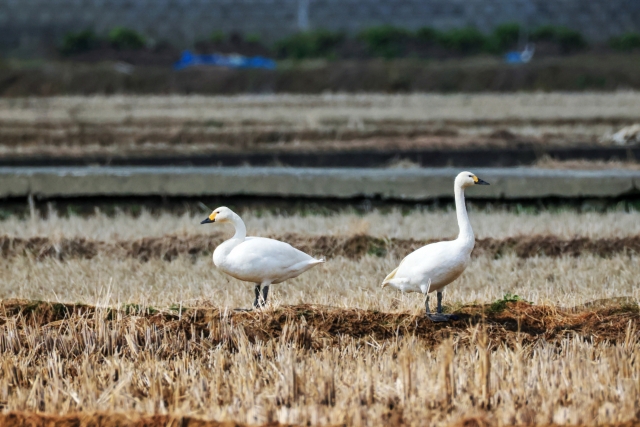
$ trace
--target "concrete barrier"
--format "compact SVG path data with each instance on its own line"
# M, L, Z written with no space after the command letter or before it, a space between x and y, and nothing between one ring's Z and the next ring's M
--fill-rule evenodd
M0 198L27 196L31 194L37 197L129 196L265 196L331 198L374 197L403 200L423 200L453 196L453 179L461 170L457 168L412 169L343 169L256 167L121 167L17 168L0 168ZM479 168L472 171L490 183L490 186L475 188L467 194L473 198L514 199L553 197L616 197L636 193L640 190L640 171L614 170L548 170L532 168Z

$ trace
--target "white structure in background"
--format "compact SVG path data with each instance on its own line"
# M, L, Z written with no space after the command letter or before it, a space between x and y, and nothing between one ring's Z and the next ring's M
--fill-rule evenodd
M630 145L640 143L640 124L635 124L623 128L614 134L610 139L617 145Z
M307 31L309 28L309 4L310 0L298 0L298 29L301 31Z

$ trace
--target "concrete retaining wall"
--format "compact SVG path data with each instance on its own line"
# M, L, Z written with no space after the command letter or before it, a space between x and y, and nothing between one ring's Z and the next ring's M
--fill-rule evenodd
M192 168L166 167L104 167L100 168L0 168L0 198L27 196L31 194L41 197L124 196L262 196L330 198L378 197L389 199L418 201L453 196L453 178L461 171L453 168L423 169L347 169L214 167ZM513 199L555 197L616 197L640 192L640 171L622 171L618 170L588 171L546 170L528 168L485 168L472 171L492 184L468 190L468 196L474 198Z

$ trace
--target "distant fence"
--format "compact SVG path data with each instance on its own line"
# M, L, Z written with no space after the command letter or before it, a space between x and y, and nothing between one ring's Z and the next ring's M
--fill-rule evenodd
M90 28L102 34L116 26L125 26L136 30L155 40L165 40L181 47L190 46L194 41L208 37L214 31L236 31L258 35L265 41L272 41L302 29L322 28L352 32L375 25L388 24L413 29L426 26L442 29L467 26L474 26L483 31L489 31L503 22L517 22L529 28L547 24L567 26L579 31L589 40L600 41L631 31L640 32L640 0L0 0L0 49L29 51L52 45L66 32Z

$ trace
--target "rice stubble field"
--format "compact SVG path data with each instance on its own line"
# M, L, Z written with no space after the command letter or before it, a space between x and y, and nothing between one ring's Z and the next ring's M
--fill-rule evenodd
M471 265L458 280L445 289L445 307L460 314L460 320L444 324L431 323L424 315L424 296L379 288L382 280L408 252L429 241L454 238L458 230L452 210L376 211L360 215L347 211L329 215L283 214L240 208L250 234L281 238L315 255L327 255L328 263L273 288L267 308L248 312L233 309L251 307L253 287L217 272L211 260L211 250L232 232L224 226L200 226L201 213L117 215L59 216L53 210L25 218L11 216L1 221L0 398L4 423L57 422L112 425L150 425L215 423L309 425L481 425L616 424L638 421L637 403L640 391L638 286L638 213L616 210L603 213L549 212L516 214L498 209L471 209L470 216L477 239Z

